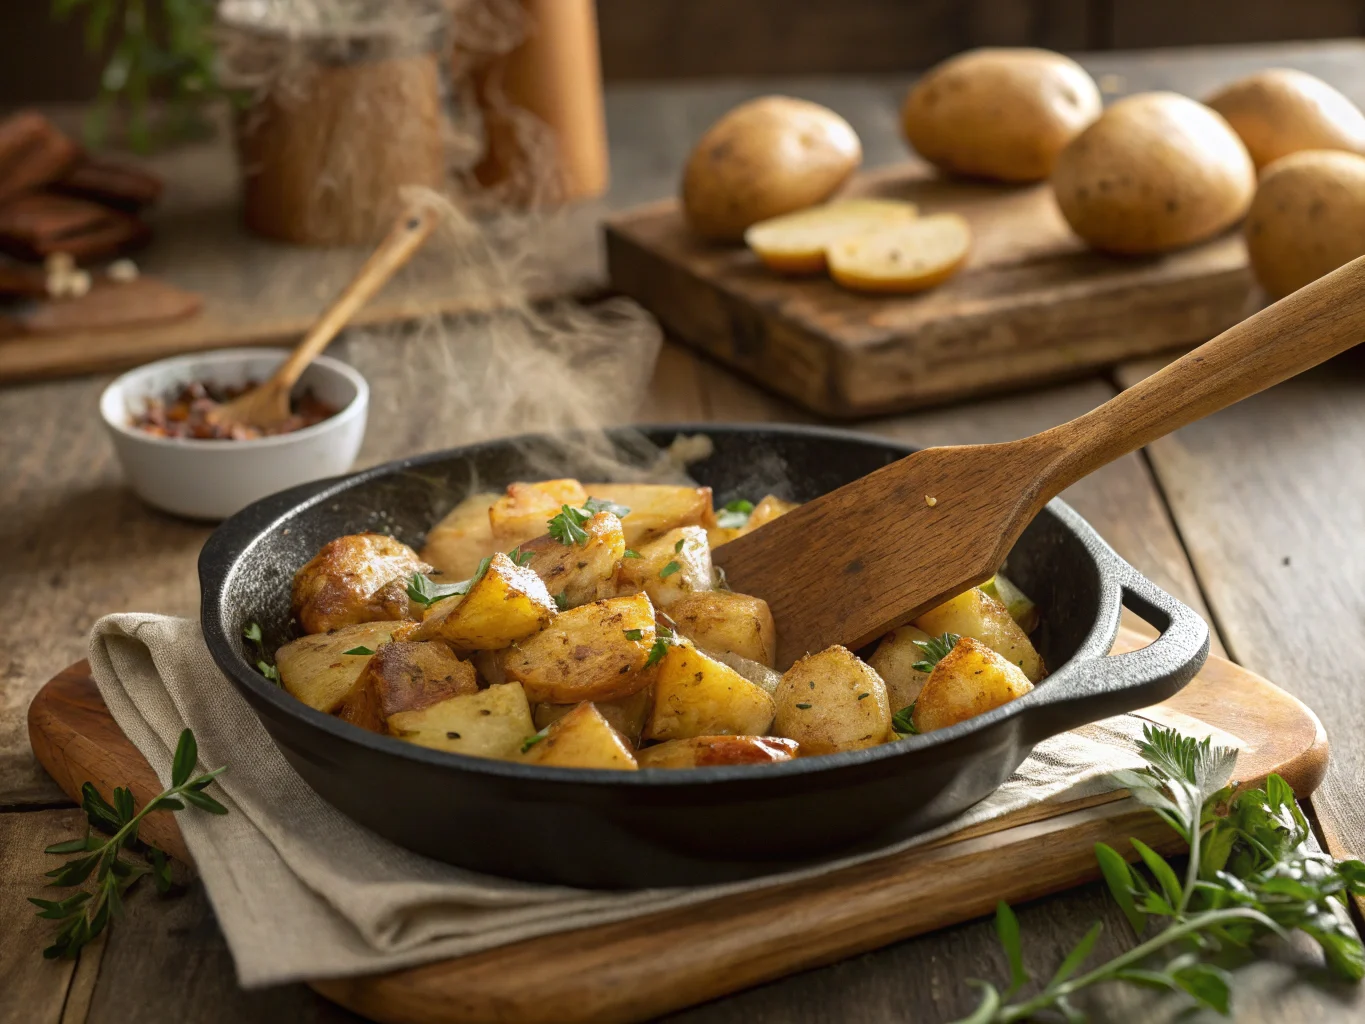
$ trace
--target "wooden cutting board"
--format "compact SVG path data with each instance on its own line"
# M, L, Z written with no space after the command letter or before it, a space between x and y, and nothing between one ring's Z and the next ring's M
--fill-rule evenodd
M1178 839L1152 813L1119 793L1025 810L902 853L819 877L628 921L534 939L465 957L379 975L311 983L319 993L364 1016L389 1024L498 1021L507 1024L606 1024L638 1021L992 912L998 899L1018 903L1098 878L1092 847L1098 841L1126 849L1134 836L1167 853L1180 849ZM1241 747L1236 778L1257 783L1274 770L1303 798L1313 791L1327 770L1327 740L1320 721L1304 704L1260 677L1213 656L1195 680L1171 700L1140 713L1146 719L1202 735L1213 729L1235 736ZM82 662L63 671L39 692L28 711L30 738L36 757L74 800L84 782L92 781L107 798L115 785L130 785L138 807L161 789L151 769L118 729ZM155 813L145 820L142 837L188 863L189 856L172 815ZM1143 646L1144 638L1125 629L1115 650Z
M1114 363L1206 340L1251 313L1259 304L1240 234L1232 233L1180 252L1149 258L1118 258L1090 251L1071 233L1056 206L1048 185L1008 186L939 178L920 164L906 164L855 177L846 193L911 200L925 213L952 211L964 215L973 228L974 248L965 270L939 288L914 296L875 297L848 292L824 277L784 278L765 269L745 247L707 244L689 234L675 199L637 208L610 219L606 227L607 261L612 286L650 309L673 335L823 416L853 418L889 413L1086 373Z

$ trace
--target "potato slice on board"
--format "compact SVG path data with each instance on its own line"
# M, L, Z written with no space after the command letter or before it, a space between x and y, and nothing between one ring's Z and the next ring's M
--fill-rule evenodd
M888 225L914 219L918 209L913 203L883 199L845 199L769 219L751 226L744 234L745 242L766 266L775 271L788 274L815 274L826 269L826 248L844 239L877 230Z
M966 220L955 214L935 214L871 233L842 240L829 247L827 256L830 274L837 283L851 290L878 293L912 293L939 285L955 274L966 262L971 246L971 232Z
M825 754L874 746L886 741L891 732L891 713L884 684L875 671L842 646L835 645L797 661L784 675L775 695L776 713L771 732L799 741L802 755Z
M293 696L314 709L328 713L335 711L365 669L373 653L389 640L394 631L405 624L394 620L361 623L344 627L328 633L306 635L280 647L275 653L275 661L284 689ZM347 654L353 650L370 653Z
M389 718L388 725L391 734L419 745L455 753L504 759L518 755L525 740L535 732L526 696L520 684L510 683L490 687L472 694L454 697L419 710L399 712Z
M774 715L773 699L767 692L724 664L706 655L688 643L672 643L657 665L654 706L644 734L649 739L666 740L716 734L759 735L767 732Z
M568 713L545 728L523 754L521 759L529 763L547 766L636 770L637 764L628 745L592 702L585 702L577 705Z
M989 711L1029 692L1034 687L1022 670L985 644L971 637L963 636L948 654L939 660L915 703L912 719L917 730L922 733L949 726Z
M693 737L668 741L637 751L636 760L641 768L662 768L677 769L726 765L742 765L773 763L790 760L797 756L799 745L791 739L768 736L743 736L716 735Z
M411 638L418 640L441 639L463 650L494 650L504 648L548 625L556 612L556 604L539 576L530 570L515 565L506 554L499 552L493 555L484 574L475 581L463 597L448 597L431 605L423 621Z

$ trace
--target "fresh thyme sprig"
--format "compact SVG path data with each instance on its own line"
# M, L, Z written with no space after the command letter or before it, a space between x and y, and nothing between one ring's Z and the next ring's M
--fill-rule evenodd
M75 855L62 866L46 873L52 887L80 886L94 873L96 882L95 893L83 890L63 900L53 901L29 897L41 918L63 922L52 945L42 951L45 958L71 957L106 929L113 919L121 915L126 894L142 877L150 875L159 893L166 894L173 886L166 854L138 839L139 824L147 814L159 810L180 811L187 804L213 814L228 814L227 808L203 791L227 768L221 767L200 775L193 774L198 758L197 743L190 729L182 731L173 759L171 786L145 804L136 814L130 789L115 787L110 804L89 781L82 786L82 806L89 820L85 836L46 847L46 854ZM148 863L125 860L119 854L125 850L141 854ZM91 831L110 835L106 840Z
M920 649L926 655L925 659L912 664L912 668L916 671L926 673L932 672L935 665L950 652L961 638L957 634L946 632L937 637L933 637L926 641L913 640L912 643Z
M1365 950L1344 906L1347 894L1365 895L1365 862L1336 860L1312 847L1311 831L1287 783L1272 773L1264 788L1235 791L1228 784L1237 754L1168 730L1146 726L1139 748L1149 765L1140 771L1117 771L1113 778L1163 818L1191 847L1184 878L1162 856L1135 838L1130 841L1148 873L1129 863L1118 851L1102 843L1094 848L1106 883L1138 938L1152 921L1164 919L1166 925L1128 951L1080 975L1102 929L1097 921L1035 995L1017 1002L1008 1001L1031 981L1024 967L1018 921L1005 903L997 905L996 929L1011 969L1011 983L1003 992L983 981L972 982L983 994L978 1008L962 1024L1007 1024L1056 1010L1070 1023L1086 1019L1069 1001L1076 992L1116 980L1188 994L1198 1005L1229 1014L1232 977L1211 958L1230 949L1247 949L1266 937L1301 930L1318 942L1332 971L1354 982L1365 976Z
M892 717L892 726L895 732L903 736L908 735L916 735L920 733L912 720L916 702L912 703L896 712Z
M581 508L565 504L561 506L561 511L547 521L547 531L552 538L562 544L569 546L585 544L590 536L582 527L594 515L600 512L609 512L622 519L631 512L629 508L604 499L588 497Z
M262 630L258 622L250 622L243 629L243 636L254 649L257 657L256 666L258 670L264 677L278 685L281 681L278 669L268 656L264 644Z

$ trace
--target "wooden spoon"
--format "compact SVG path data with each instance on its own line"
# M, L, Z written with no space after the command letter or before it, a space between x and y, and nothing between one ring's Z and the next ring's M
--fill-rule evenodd
M263 384L209 411L206 418L215 425L227 428L238 424L265 432L286 422L291 416L290 394L305 368L320 354L365 303L377 293L412 256L430 235L439 221L439 210L431 204L418 204L404 213L349 283L326 310L291 354Z
M713 551L713 561L723 569L733 590L766 598L779 628L778 664L784 668L802 654L838 643L853 649L994 575L1024 528L1050 499L1087 474L1173 431L1318 364L1365 339L1365 260L1363 256L1257 313L1086 414L1044 432L1007 443L930 448L900 460L805 505Z

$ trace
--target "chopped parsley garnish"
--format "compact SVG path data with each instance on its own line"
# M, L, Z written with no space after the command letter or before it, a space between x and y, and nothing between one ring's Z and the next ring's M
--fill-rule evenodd
M676 543L674 547L675 553L681 553L686 542L686 537L679 539Z
M960 639L959 635L945 631L941 636L925 641L916 640L912 641L927 657L923 660L913 663L912 668L916 671L926 673L931 672L937 663L950 652Z
M856 699L860 701L861 700L866 698L870 696L870 693L862 693L858 694Z
M257 670L267 679L277 684L281 681L277 667L270 661L264 646L263 636L261 628L257 622L252 622L243 627L243 637L254 647L257 656L255 663Z
M625 638L631 641L641 641L643 638L643 629L626 629L624 632Z
M913 714L916 702L912 703L894 714L892 718L893 729L898 733L904 735L917 735L919 731L913 721Z
M454 596L465 595L486 573L491 563L491 556L482 559L473 577L467 580L451 584L436 583L422 573L414 573L408 583L406 590L409 597L415 602L427 607L441 600Z
M553 599L557 607L561 611L568 609L568 600L565 590L553 595Z
M753 502L742 499L728 502L716 517L717 525L723 528L732 529L740 529L747 525L754 508Z
M518 547L508 552L509 558L519 567L526 567L534 557L534 553L529 551L523 551Z
M276 666L262 659L257 661L256 666L259 672L267 679L277 684L281 681L278 669Z
M809 709L813 706L809 703L796 703L795 707L802 710Z
M584 524L594 515L600 512L608 512L620 518L629 514L630 509L608 500L589 497L581 508L571 506L567 504L562 505L560 512L550 519L547 524L548 532L553 539L566 546L585 544L589 538L587 531L583 529Z
M595 514L601 512L609 512L619 518L623 518L629 514L631 509L608 500L589 497L585 502L583 508L590 514Z
M678 643L672 631L661 625L656 629L656 638L650 650L644 667L649 668L664 658L669 646Z
M526 753L534 746L545 738L548 733L544 730L525 739L521 747L521 752Z
M639 559L643 557L639 552L627 547L623 554L623 558L635 559Z
M681 570L681 566L675 559L668 562L659 573L659 579L665 579Z
M374 650L362 645L343 652L346 655L374 655Z

